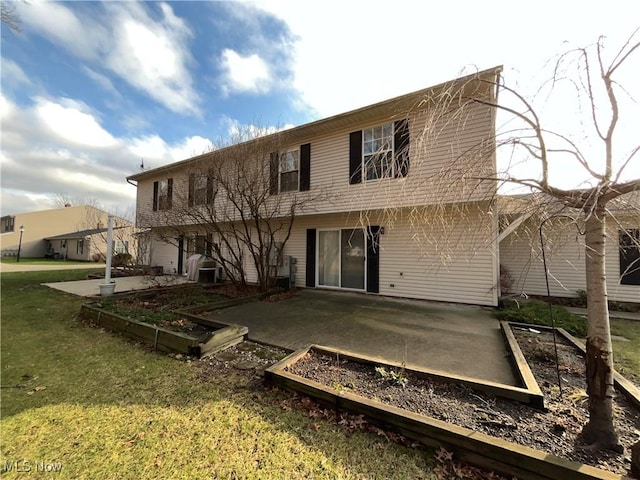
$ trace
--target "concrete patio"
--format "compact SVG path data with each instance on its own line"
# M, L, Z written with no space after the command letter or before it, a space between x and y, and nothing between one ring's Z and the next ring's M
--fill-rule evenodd
M498 321L491 316L490 310L480 307L386 298L360 294L319 290L302 290L294 297L274 302L261 301L215 311L208 316L218 322L239 324L249 327L249 339L294 350L312 343L417 366L510 385L518 385L513 374Z

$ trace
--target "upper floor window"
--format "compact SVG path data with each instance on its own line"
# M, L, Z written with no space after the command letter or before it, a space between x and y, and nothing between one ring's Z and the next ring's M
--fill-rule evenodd
M173 179L171 178L154 182L153 203L153 211L157 210L161 211L170 210L172 207Z
M395 168L393 160L394 144L394 127L393 123L386 123L386 124L363 130L363 154L362 167L366 180L374 180L386 177L395 177Z
M285 192L298 191L302 192L310 190L311 184L311 144L307 143L299 146L299 148L280 153L273 152L270 156L269 177L269 190L271 195L276 195L281 192Z
M640 285L640 229L630 229L619 232L619 253L620 283L626 285Z
M0 233L14 232L15 228L15 217L13 216L7 216L2 218L2 226L1 224L2 232Z
M213 180L211 174L197 173L192 173L189 177L189 196L188 200L189 206L198 205L204 205L212 202L213 194Z
M288 151L279 155L279 191L282 192L299 191L299 150L291 150L293 151Z
M403 119L352 132L349 139L349 184L355 184L385 178L393 178L404 177L408 175L410 163L409 152L409 123L408 119Z

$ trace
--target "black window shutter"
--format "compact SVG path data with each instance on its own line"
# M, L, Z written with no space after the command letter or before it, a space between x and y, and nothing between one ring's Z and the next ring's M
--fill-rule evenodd
M619 251L620 283L624 285L640 285L640 247L638 246L640 242L640 229L632 229L634 230L620 231L619 236Z
M406 177L408 174L410 165L409 150L409 124L408 119L395 121L394 128L395 159L396 173L396 177Z
M306 287L315 287L315 271L316 267L315 263L316 257L316 229L307 229L306 256Z
M270 195L278 195L278 176L279 172L278 163L278 154L273 151L270 155Z
M174 179L170 178L167 181L168 187L167 192L167 208L169 211L172 207L172 203L173 185L173 180Z
M213 170L208 170L207 182L206 203L210 205L213 201Z
M369 226L367 233L367 255L366 259L367 265L367 292L375 293L379 293L379 259L380 247L379 249L381 226Z
M349 151L349 184L358 184L362 182L362 131L355 131L350 134Z
M159 182L155 181L153 185L153 211L157 211L158 209L158 196Z
M300 145L300 191L306 191L310 190L310 167L311 145L310 143Z
M188 206L191 207L194 205L195 182L195 175L196 174L192 173L189 176L189 181L188 202Z

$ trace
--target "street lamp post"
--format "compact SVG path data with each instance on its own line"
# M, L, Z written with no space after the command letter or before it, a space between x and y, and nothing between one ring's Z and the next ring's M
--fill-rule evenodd
M20 233L18 250L17 255L17 262L21 261L20 260L21 251L21 247L24 230L25 230L23 225L21 225L19 231Z

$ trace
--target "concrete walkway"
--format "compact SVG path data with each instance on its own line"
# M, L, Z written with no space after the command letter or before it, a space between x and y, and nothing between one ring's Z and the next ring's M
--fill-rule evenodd
M622 319L629 320L640 321L640 313L615 311L610 311L609 314L610 318ZM571 307L565 307L569 312L586 317L587 315L587 308Z
M43 265L24 263L4 263L0 262L0 273L7 273L20 272L39 271L62 270L93 269L104 269L106 264L86 262L88 263L77 263L69 264L61 260L58 264L43 264Z
M155 287L181 284L188 282L185 276L158 276L154 277L142 276L133 276L131 277L118 277L113 279L116 284L115 293L147 289ZM91 280L68 281L64 282L45 283L42 285L76 295L87 297L96 296L100 294L99 285L104 283L104 279L95 279Z
M249 339L294 350L313 343L427 368L510 385L517 385L508 358L498 321L493 318L488 310L479 307L406 300L398 300L358 294L317 290L302 290L295 297L275 302L250 303L216 311L208 316L216 321L246 325L249 329Z

